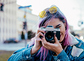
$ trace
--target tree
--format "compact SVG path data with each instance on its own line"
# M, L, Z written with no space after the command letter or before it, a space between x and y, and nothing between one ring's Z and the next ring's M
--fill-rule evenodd
M24 36L24 34L22 30L21 39L25 39Z
M31 30L29 31L28 32L28 39L30 39L34 37L35 35L35 33Z

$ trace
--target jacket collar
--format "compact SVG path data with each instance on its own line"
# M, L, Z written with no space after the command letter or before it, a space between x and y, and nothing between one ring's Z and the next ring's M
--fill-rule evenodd
M79 41L77 41L75 37L70 33L68 34L71 36L71 40L70 38L69 41L70 46L72 46L79 43Z

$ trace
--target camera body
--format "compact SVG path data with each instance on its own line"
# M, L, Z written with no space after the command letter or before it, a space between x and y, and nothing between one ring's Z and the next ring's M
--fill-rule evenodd
M46 32L44 35L45 35L45 38L47 42L54 43L55 42L54 37L55 34L59 42L60 40L60 29L58 28L54 28L54 27L50 25L45 28L43 27L40 28Z

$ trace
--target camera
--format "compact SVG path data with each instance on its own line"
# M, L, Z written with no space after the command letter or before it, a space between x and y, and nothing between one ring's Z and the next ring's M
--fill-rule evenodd
M60 29L58 28L54 28L54 27L50 25L45 28L43 27L40 28L46 32L44 35L45 35L45 38L47 42L54 43L55 42L54 37L55 34L59 42L60 40Z

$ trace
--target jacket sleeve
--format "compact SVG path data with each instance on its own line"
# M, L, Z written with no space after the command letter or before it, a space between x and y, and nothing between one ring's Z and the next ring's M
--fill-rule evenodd
M54 60L57 61L70 61L68 56L64 50L62 50L62 52L57 56L53 56Z
M8 60L9 61L22 61L31 60L32 58L31 54L30 53L31 50L33 46L30 47L26 48L28 47L24 48L23 48L14 52Z

